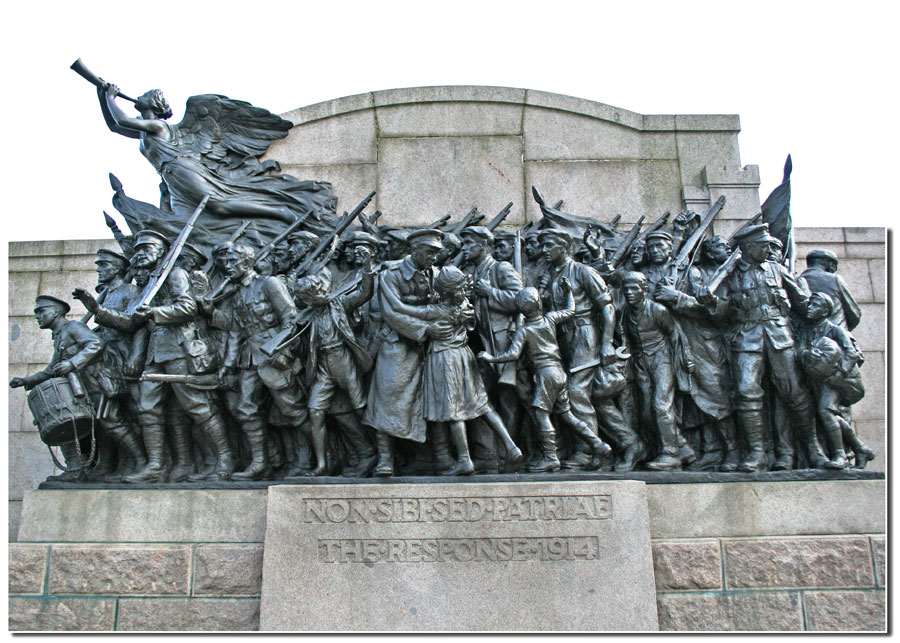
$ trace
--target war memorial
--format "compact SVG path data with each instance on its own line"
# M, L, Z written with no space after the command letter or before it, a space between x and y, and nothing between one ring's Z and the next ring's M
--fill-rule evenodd
M78 62L73 64L111 133L130 138L161 178L159 202L135 200L110 168L109 239L9 243L9 269L9 629L16 631L321 631L333 632L886 631L886 238L884 228L795 228L790 211L792 160L786 153L783 184L761 199L758 166L741 164L737 115L643 115L589 100L526 89L468 86L392 89L345 97L276 115L249 102L211 94L190 97L180 124L160 89L130 95Z

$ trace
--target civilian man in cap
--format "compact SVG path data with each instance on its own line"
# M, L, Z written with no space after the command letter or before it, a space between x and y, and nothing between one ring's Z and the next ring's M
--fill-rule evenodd
M515 251L516 238L515 234L505 230L499 230L494 233L495 239L492 254L495 260L508 263L513 264Z
M593 379L597 366L612 364L616 359L613 337L615 322L615 314L610 293L603 279L596 270L573 260L571 255L572 237L568 232L558 229L540 230L539 237L548 272L541 280L545 310L564 310L568 296L561 284L562 277L568 278L575 302L575 318L558 325L559 342L564 362L569 372L568 387L570 402L574 416L589 426L592 433L598 434L597 416L590 398ZM591 457L580 440L575 446L577 450L563 464L563 468L580 469L590 465Z
M210 281L208 276L202 269L208 260L206 254L196 246L190 243L185 243L180 254L176 260L176 265L182 268L190 275L194 297L198 298L210 291Z
M98 388L88 369L98 358L102 349L102 340L80 321L67 320L65 316L70 310L69 303L48 295L37 295L35 302L34 314L40 329L50 329L52 333L53 347L53 354L50 362L46 368L26 377L14 377L10 382L10 387L15 388L22 387L29 390L52 378L77 374L87 393L93 398L97 398ZM69 471L52 479L65 481L82 479L84 462L74 441L60 445Z
M657 284L666 284L666 280L672 259L673 242L674 238L672 234L665 230L657 230L647 235L645 249L645 263L638 268L648 279L648 292L651 298L655 298Z
M464 262L469 268L472 279L476 329L484 349L494 355L505 353L509 347L517 315L516 296L525 287L522 278L511 264L505 261L497 261L492 255L494 236L490 230L483 226L470 226L460 232L463 242L462 251ZM488 393L492 396L504 425L515 440L519 439L517 434L523 415L516 389L517 380L515 361L496 366L486 366L482 371ZM473 455L477 467L492 472L497 472L497 451L494 433L480 421L473 424Z
M198 306L193 295L191 280L187 272L176 265L172 269L163 285L151 301L137 308L131 314L97 310L97 322L132 331L146 324L150 334L144 369L147 374L193 375L214 373L218 362L214 347L204 331L205 324L197 324ZM234 460L213 393L180 383L141 381L139 386L138 421L142 428L148 463L144 470L123 479L132 483L178 481L186 480L193 472L190 427L178 422L171 425L175 467L167 473L165 459L165 402L170 390L181 408L214 445L218 460L215 471L210 475L210 479L228 479L234 468ZM153 271L159 268L168 250L168 241L153 230L143 230L137 235L133 263L135 270Z
M103 431L98 438L98 462L89 477L113 482L121 480L121 473L114 476L111 469L115 456L115 444L131 459L131 473L146 466L146 455L138 433L129 425L127 413L136 407L138 399L137 383L126 383L125 378L137 378L141 373L149 336L146 326L131 333L98 323L94 331L103 340L104 348L96 369L98 382L103 393L96 412ZM130 261L120 254L108 249L99 249L95 263L98 276L97 290L102 293L102 308L123 313L140 295L140 288L125 281ZM96 314L101 305L86 289L76 288L72 293L91 313ZM118 469L122 473L123 468L121 460Z
M525 231L522 238L523 248L523 259L522 274L523 280L526 286L538 287L540 279L546 272L546 266L543 260L539 231L532 227Z
M320 238L311 232L301 230L291 233L287 238L290 248L290 263L286 271L282 275L283 280L286 284L289 291L296 301L296 281L305 275L297 274L296 269L305 261L318 245ZM322 280L330 286L332 278L330 268L322 267L318 274Z
M766 223L748 227L734 236L742 251L742 258L720 288L721 298L711 294L704 285L697 290L696 298L718 314L729 313L733 376L735 384L734 403L740 426L746 436L750 451L748 459L738 467L739 471L752 472L767 470L768 462L764 446L763 383L767 376L788 410L792 425L808 449L810 464L820 469L827 461L816 438L814 409L809 391L804 387L796 360L795 344L789 317L791 311L805 317L808 303L808 293L783 265L766 260L772 239Z
M842 277L836 273L838 266L838 257L828 249L815 249L806 256L807 268L801 275L802 279L806 281L810 292L820 292L828 295L835 304L829 320L834 324L852 332L860 322L861 316L861 310Z
M378 297L385 323L390 330L379 349L371 381L367 405L363 422L375 429L379 458L374 472L376 476L394 476L394 464L392 440L397 437L424 444L427 429L424 417L422 381L424 366L424 352L423 345L428 338L449 339L453 331L447 322L430 322L398 311L398 303L413 308L427 306L432 300L433 286L437 271L434 267L435 258L441 250L443 233L434 229L421 229L408 234L410 254L401 260L386 263L381 274Z

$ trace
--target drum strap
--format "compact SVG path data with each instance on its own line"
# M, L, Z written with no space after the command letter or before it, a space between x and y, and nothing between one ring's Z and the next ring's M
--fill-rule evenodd
M86 460L83 456L77 430L77 425L74 416L71 419L73 430L73 437L77 454L81 462L80 470L85 473L88 466L93 460L96 454L96 440L94 418L92 414L91 421L91 449L89 457ZM48 445L48 450L50 451L51 457L56 467L65 472L74 471L75 467L69 468L61 463L50 445Z

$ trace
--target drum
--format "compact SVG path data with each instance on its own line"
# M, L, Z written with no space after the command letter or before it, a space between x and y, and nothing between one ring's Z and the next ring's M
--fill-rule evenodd
M33 388L28 395L27 402L33 416L34 423L38 428L42 441L51 446L72 442L76 434L79 439L90 436L93 416L93 410L90 400L87 396L76 397L67 378L51 378ZM73 432L73 419L75 427Z

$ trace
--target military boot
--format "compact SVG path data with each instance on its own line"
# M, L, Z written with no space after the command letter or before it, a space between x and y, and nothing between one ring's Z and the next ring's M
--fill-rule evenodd
M143 437L148 459L146 465L136 473L123 478L123 482L130 483L159 483L167 480L164 458L165 447L164 436L164 427L161 422L143 425Z
M739 411L739 422L745 434L750 450L748 457L742 464L737 467L738 471L751 473L768 470L768 460L764 446L763 437L763 420L761 411Z
M213 472L200 472L189 477L188 481L207 481L228 480L235 469L235 459L231 450L223 422L218 416L213 416L203 424L202 429L212 446L216 457L216 464Z
M189 477L196 471L192 457L191 440L191 430L190 425L185 422L175 422L170 425L171 429L170 435L171 435L175 461L174 465L169 474L169 482L178 482L187 481Z
M622 461L616 464L615 471L620 472L629 472L634 470L647 455L647 448L644 442L639 438L635 438L632 442L625 446L625 448Z
M261 421L249 421L242 424L242 429L246 436L251 449L252 459L248 467L243 471L230 474L233 481L249 481L262 479L269 474L270 470L267 460L266 438L265 427Z
M660 453L654 460L646 464L647 469L654 471L669 471L682 470L683 464L683 459L679 445L683 440L680 436L674 423L664 423L660 422L659 431L659 436L661 447Z

